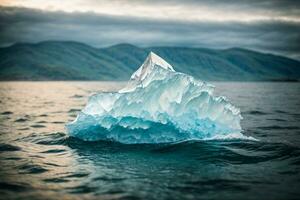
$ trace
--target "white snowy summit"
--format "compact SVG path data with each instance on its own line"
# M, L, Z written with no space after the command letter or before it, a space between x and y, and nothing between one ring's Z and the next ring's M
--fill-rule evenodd
M239 138L247 138L241 134L240 120L241 116L239 110L231 104L223 97L214 97L213 94L214 87L183 73L175 72L172 66L160 57L152 52L151 52L138 70L133 73L126 87L117 92L106 93L99 93L90 97L88 104L86 106L73 122L67 125L67 129L70 135L87 141L104 140L115 141L128 144L137 143L165 143L192 140L197 140Z
M144 62L137 71L132 74L131 79L132 80L138 80L140 81L144 80L147 75L153 71L155 67L160 67L167 70L174 71L175 71L172 66L160 57L154 53L152 52L150 52L148 56Z
M163 70L168 70L174 72L176 72L175 71L172 66L160 57L154 53L150 52L143 64L139 67L137 71L132 74L130 79L126 87L125 87L119 91L121 93L134 91L136 88L141 87L146 87L149 82L150 81L146 81L146 79L152 81L156 78L152 76L156 73L152 72ZM160 72L157 76L161 75L161 73Z

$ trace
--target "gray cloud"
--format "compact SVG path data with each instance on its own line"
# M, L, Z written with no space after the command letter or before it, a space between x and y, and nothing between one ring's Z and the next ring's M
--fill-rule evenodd
M103 1L95 0L85 0L85 2L96 6L99 5L99 2L114 2L120 4L126 4L151 6L155 6L159 9L160 6L172 5L182 7L187 6L200 7L204 6L205 7L212 8L214 11L219 9L225 12L235 12L239 11L244 13L248 12L249 13L256 14L260 13L264 15L283 16L291 16L299 18L300 16L300 1L294 0L183 0L185 1L179 0L101 0Z
M156 46L160 45L216 48L240 47L286 55L300 59L300 27L298 22L274 20L262 21L240 22L208 22L202 21L192 22L152 19L133 17L116 16L96 14L91 12L83 13L50 12L26 8L8 7L0 7L0 45L3 46L19 42L37 42L47 40L72 40L86 43L95 46L100 47L112 45L118 43L131 43L140 46Z
M188 4L195 6L205 6L215 8L230 8L232 9L245 11L246 10L263 10L268 12L286 13L287 15L294 14L298 14L299 16L300 1L294 0L238 0L240 1L234 0L200 0L202 1L196 0L185 0L184 3L185 5ZM143 0L144 3L151 3L156 2L154 3L170 4L181 5L183 4L182 0ZM90 1L94 1L96 0L92 0ZM120 0L123 1L125 0Z

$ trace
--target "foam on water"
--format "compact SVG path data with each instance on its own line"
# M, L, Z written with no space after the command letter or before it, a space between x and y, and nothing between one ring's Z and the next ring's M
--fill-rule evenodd
M143 143L165 143L192 140L223 139L248 139L241 132L241 128L240 123L241 117L239 109L234 106L224 97L213 97L214 86L196 79L191 76L182 73L176 72L171 65L158 56L151 52L143 64L131 77L126 87L117 92L103 92L91 96L86 106L72 123L67 124L67 128L69 135L88 141L103 140L115 141L128 144Z

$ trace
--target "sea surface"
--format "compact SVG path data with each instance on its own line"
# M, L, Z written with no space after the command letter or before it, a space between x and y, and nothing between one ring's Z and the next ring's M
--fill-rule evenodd
M235 105L240 108L243 116L242 125L244 135L254 137L257 141L248 140L190 141L177 144L143 145L127 145L109 142L85 142L68 136L65 130L65 124L75 119L76 115L85 105L89 96L98 91L113 91L122 87L125 83L103 82L0 82L0 199L6 200L13 199L142 199L257 199L300 199L300 83L228 82L219 82L213 83L216 87L216 94L225 96Z

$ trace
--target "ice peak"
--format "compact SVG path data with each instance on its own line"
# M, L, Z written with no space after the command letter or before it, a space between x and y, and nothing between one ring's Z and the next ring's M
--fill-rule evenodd
M149 59L152 63L153 64L157 65L165 69L167 69L173 71L174 71L173 67L163 59L151 51L149 54L147 59Z
M172 66L163 59L151 51L144 62L138 70L132 74L131 79L139 80L143 80L146 76L148 74L152 71L153 71L155 67L160 67L167 70L174 71L175 71Z
M151 51L148 56L146 60L149 59L152 63L153 64L157 65L165 69L169 70L174 71L173 67L167 62L156 54Z

